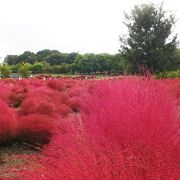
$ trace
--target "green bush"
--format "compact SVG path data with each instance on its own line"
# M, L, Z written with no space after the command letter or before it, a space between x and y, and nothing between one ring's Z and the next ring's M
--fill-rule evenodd
M178 70L176 71L162 72L161 72L157 74L155 74L155 79L161 79L172 78L176 78L180 77L180 70Z
M18 70L18 72L21 76L21 77L25 78L29 77L29 76L31 73L30 69L31 65L27 63L22 63L24 64L21 64Z
M12 70L10 65L9 67L9 65L5 63L6 64L2 64L4 65L0 67L0 72L3 78L9 78L11 74Z

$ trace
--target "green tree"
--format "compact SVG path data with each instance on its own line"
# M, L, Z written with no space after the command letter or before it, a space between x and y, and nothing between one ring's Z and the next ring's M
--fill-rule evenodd
M71 70L71 68L69 64L64 64L60 65L60 73L65 74L70 72Z
M173 70L177 70L180 69L180 48L177 48L176 51L176 59Z
M111 67L112 69L111 65L112 59L113 56L105 53L101 54L98 54L97 57L98 71L98 72L103 73L104 72L108 72L112 70Z
M110 66L111 71L114 75L114 73L117 74L123 74L121 73L125 72L125 65L123 59L120 54L116 54L114 55L113 55L112 59L111 57Z
M88 73L89 74L91 72L93 72L93 63L95 56L96 55L90 54L85 54L83 55L78 55L76 58L75 63L74 61L74 66L77 72L84 73L84 74Z
M71 68L69 64L63 64L61 65L56 65L52 66L52 72L56 74L65 74L71 72Z
M44 61L45 58L52 55L53 54L59 54L60 52L56 50L55 50L43 49L45 50L38 51L36 55L38 60Z
M32 72L36 74L43 73L44 64L41 62L35 62L31 67Z
M42 63L43 65L43 70L42 68L43 73L51 73L52 72L52 68L49 63L43 61Z
M11 68L13 73L17 73L19 68L21 64L17 63L19 64L11 65Z
M175 23L175 18L173 14L168 14L168 12L163 9L163 3L158 8L153 4L142 4L142 5L134 7L130 14L125 14L125 24L128 30L128 35L120 38L121 43L121 47L120 51L125 58L129 65L129 70L133 73L138 72L138 67L143 65L143 66L156 72L170 69L173 64L175 58L177 41L177 35L172 35L172 29Z
M22 64L21 64L18 70L18 73L24 78L30 77L28 76L31 74L30 67L31 69L31 65L28 63L24 63Z
M19 63L19 58L18 60L19 56L17 55L7 55L4 60L4 63L6 63L10 65L14 65L18 63Z
M3 64L0 68L1 76L2 74L3 78L9 78L11 74L12 71L10 66L9 65L5 63L6 64Z
M67 54L58 52L59 51L51 51L51 54L45 57L43 60L44 61L50 64L51 65L60 65L64 63L66 63Z
M73 53L75 52L71 53L70 53L66 55L66 64L70 64L74 63L75 60L78 55L78 53Z
M34 54L34 53L29 51L25 51L23 54L19 55L18 60L19 63L26 63L33 64L36 60L36 54Z

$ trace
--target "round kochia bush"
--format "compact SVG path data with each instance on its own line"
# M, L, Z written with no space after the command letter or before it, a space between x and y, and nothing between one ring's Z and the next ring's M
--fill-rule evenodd
M16 115L14 110L9 107L8 106L6 103L0 100L0 145L9 143L16 135L17 133L17 120Z
M179 123L177 116L176 108L165 86L161 82L152 80L148 81L138 80L130 80L112 81L102 81L95 83L93 88L90 94L83 94L83 99L81 99L80 117L68 119L65 122L64 131L60 128L47 146L43 149L44 158L40 160L41 167L35 171L21 173L24 178L29 178L33 176L39 179L74 179L120 179L124 180L128 179L147 180L171 179L175 180L180 177L180 154Z

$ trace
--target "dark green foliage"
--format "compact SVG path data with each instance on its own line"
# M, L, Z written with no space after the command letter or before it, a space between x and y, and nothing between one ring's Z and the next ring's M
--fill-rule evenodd
M51 65L59 65L64 63L66 64L70 64L74 62L78 53L72 53L66 54L68 53L62 53L56 50L52 50L47 49L40 51L35 54L35 53L28 51L26 51L22 54L18 56L19 55L8 55L6 56L4 61L10 65L14 65L20 63L25 63L34 64L36 61L41 62L46 62L50 64Z
M18 57L19 63L27 63L32 64L36 61L36 57L37 58L35 53L29 51L25 51L23 54Z
M130 14L125 14L125 24L128 30L128 34L127 37L121 37L120 40L122 44L120 51L124 56L129 65L129 71L133 73L137 73L139 69L138 69L141 64L148 69L150 69L156 72L167 70L173 68L172 66L175 64L176 47L177 43L177 36L175 35L171 37L172 29L175 23L175 16L163 10L163 6L157 7L153 4L142 4L142 5L134 7Z
M52 66L52 72L55 74L62 74L71 73L72 71L72 65L70 64L64 64L60 65L56 65Z
M15 65L19 63L19 56L17 55L7 55L4 60L4 62L10 65Z
M123 59L119 54L113 55L107 54L103 53L105 54L100 54L94 55L96 54L90 54L78 55L72 67L72 71L76 72L85 73L83 74L89 73L87 74L94 73L101 73L99 74L105 73L109 73L107 74L114 73L119 73L119 74L123 73L124 69L123 68L123 63L124 65Z
M81 73L86 74L106 73L110 74L112 73L114 74L123 72L125 68L124 64L125 64L123 59L121 55L117 54L115 55L111 55L106 53L100 54L86 53L88 54L68 53L62 53L56 50L50 50L47 49L40 51L35 54L28 51L25 52L21 55L17 56L9 55L5 58L5 62L7 62L11 66L14 73L17 73L20 66L24 63L29 63L30 67L30 71L31 70L33 74L47 73L64 74L68 73L71 74L77 73L77 74ZM21 59L24 57L26 59Z

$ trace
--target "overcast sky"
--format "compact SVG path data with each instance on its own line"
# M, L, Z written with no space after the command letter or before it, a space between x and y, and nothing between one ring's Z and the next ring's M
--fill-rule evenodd
M56 49L62 52L76 52L85 53L89 52L98 53L106 52L114 54L118 52L119 46L119 35L125 32L125 29L123 23L124 16L123 11L129 12L135 4L150 2L155 2L156 4L162 2L161 0L150 1L148 0L0 0L0 57L4 57L8 54L20 54L27 50L34 52L44 49ZM169 10L173 10L176 14L176 17L180 19L180 2L177 0L164 0L164 7ZM176 32L180 33L180 21L177 22Z

